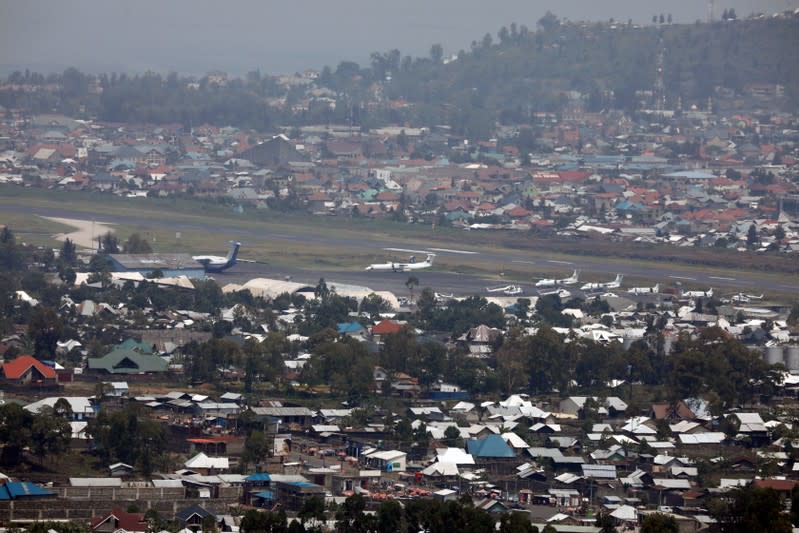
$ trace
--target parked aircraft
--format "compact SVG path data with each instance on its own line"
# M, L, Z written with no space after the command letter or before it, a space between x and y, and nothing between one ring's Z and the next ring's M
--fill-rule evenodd
M535 287L538 288L543 288L554 287L562 285L571 285L577 283L579 274L577 270L574 270L573 274L567 278L559 279L543 279L536 282Z
M713 298L713 289L711 288L706 291L683 291L681 294L682 297L687 298L697 298L702 297Z
M235 265L239 261L237 258L241 243L237 241L231 241L231 249L226 257L205 255L191 257L196 261L202 264L206 272L210 272L215 273L224 271Z
M492 288L486 288L486 291L492 293L500 292L508 296L522 295L524 291L523 288L517 285L509 285L505 286Z
M654 285L656 286L650 287L636 287L630 288L627 292L631 294L655 294L659 293L659 284Z
M617 274L615 280L608 282L601 282L587 283L581 286L579 290L586 291L595 291L613 289L619 288L623 279L623 275Z
M763 300L764 294L757 296L743 293L739 293L731 297L731 302L742 303L748 303L752 300Z
M435 254L428 254L424 262L417 262L415 256L411 256L407 262L392 262L377 264L372 264L366 267L365 270L370 271L382 271L403 272L424 269L432 266Z

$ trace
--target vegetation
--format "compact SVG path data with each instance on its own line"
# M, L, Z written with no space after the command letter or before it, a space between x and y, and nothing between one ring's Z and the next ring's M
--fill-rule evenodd
M13 72L7 79L12 86L60 84L59 92L10 90L0 93L0 104L10 109L22 105L37 113L55 110L77 117L84 113L112 122L231 125L265 131L275 130L277 126L346 122L365 128L392 123L411 123L429 126L448 122L456 134L487 139L496 122L525 124L533 111L559 111L571 104L567 91L577 91L585 95L579 103L592 112L610 108L635 109L643 104L635 91L653 88L655 75L654 60L660 50L665 50L664 77L667 101L704 104L718 86L740 91L748 80L782 84L793 103L799 98L798 59L784 56L780 51L799 47L796 17L739 20L729 16L724 22L709 24L660 24L641 28L630 23L570 23L550 13L540 19L535 32L515 24L500 28L495 38L489 33L445 63L441 46L434 43L428 57L403 57L399 50L372 53L368 66L344 60L334 68L324 67L316 83L338 95L332 109L327 100L313 98L301 113L292 108L303 96L302 88L281 86L277 78L252 71L243 78L216 85L206 77L199 80L150 72L133 76L113 73L100 75L97 82L102 91L89 90L95 79L73 68L49 76L28 72ZM407 108L367 105L373 83L381 83L386 100L401 99L415 104ZM285 106L267 107L263 99L285 97ZM500 78L506 81L500 84L491 82Z

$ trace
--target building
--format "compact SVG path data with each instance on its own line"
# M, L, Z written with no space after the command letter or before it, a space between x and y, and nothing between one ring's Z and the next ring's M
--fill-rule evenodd
M114 272L137 272L146 277L159 270L163 277L171 277L184 276L194 279L205 279L205 267L189 255L181 253L163 254L153 253L149 254L108 254Z
M51 387L56 387L58 377L55 369L43 363L37 359L29 355L22 355L11 361L3 364L2 367L3 378L7 384L11 385L42 388Z

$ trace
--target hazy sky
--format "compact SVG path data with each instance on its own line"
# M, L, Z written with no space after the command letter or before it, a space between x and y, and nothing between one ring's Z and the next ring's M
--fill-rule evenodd
M672 13L674 22L690 22L707 17L707 2L703 0L377 0L228 0L131 0L123 2L112 0L0 0L0 72L29 68L36 71L60 71L71 65L90 72L113 72L174 71L197 74L219 69L235 74L258 68L265 73L284 73L336 64L346 58L366 63L371 52L397 48L405 55L427 55L432 43L441 43L447 55L469 47L470 42L513 22L534 29L537 20L548 10L568 20L619 20L649 23L653 14ZM771 13L799 6L799 0L715 0L716 19L724 9L734 8L740 17L755 12Z

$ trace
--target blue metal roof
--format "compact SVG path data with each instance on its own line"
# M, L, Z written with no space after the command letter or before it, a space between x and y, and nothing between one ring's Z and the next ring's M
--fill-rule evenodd
M255 472L247 477L244 481L271 481L271 476L266 472Z
M275 495L273 491L269 490L265 490L254 494L254 496L268 500L273 500L275 499Z
M515 454L501 436L497 435L490 435L482 440L474 439L467 440L467 452L477 457L510 458L515 457Z
M53 492L48 490L40 486L30 482L9 482L0 487L0 500L10 500L22 497L32 497L55 496L57 495Z

